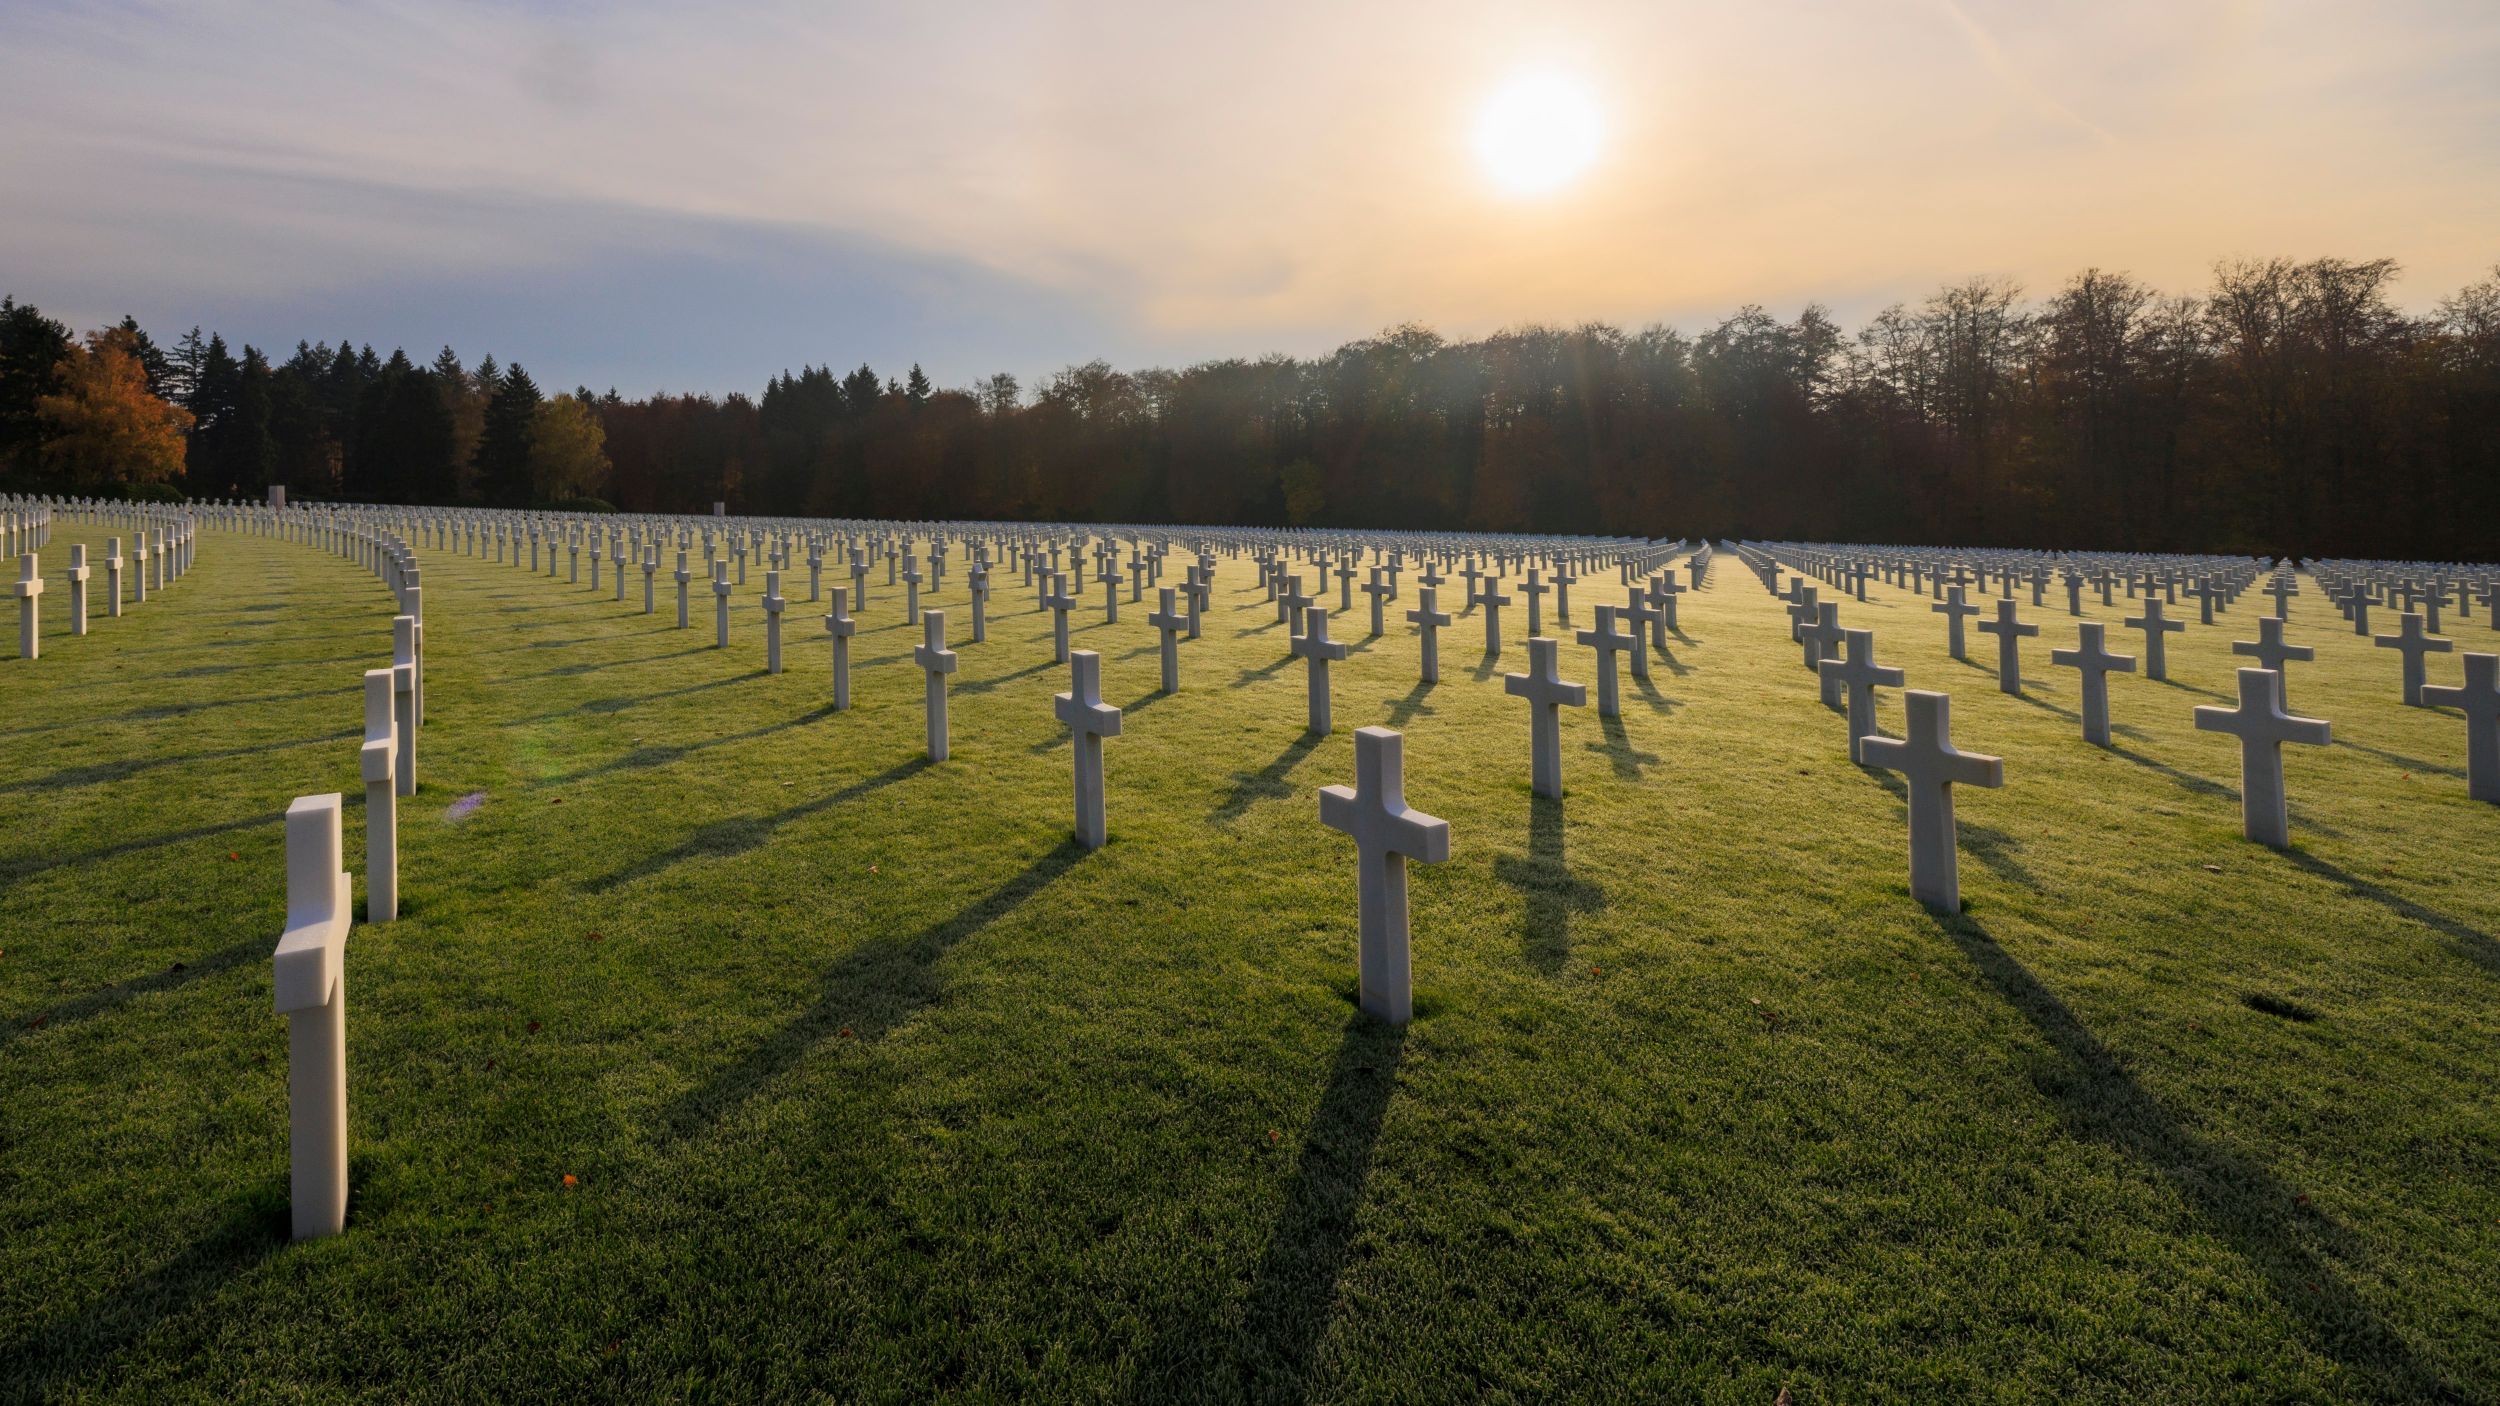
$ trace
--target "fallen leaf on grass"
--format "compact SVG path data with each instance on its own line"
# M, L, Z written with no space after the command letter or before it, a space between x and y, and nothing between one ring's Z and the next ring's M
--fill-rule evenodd
M538 1033L541 1028L541 1022L533 1020L528 1023L527 1028L528 1033Z
M576 1176L572 1174L565 1174L563 1177L563 1185L570 1187L574 1186L578 1184Z
M2201 866L2206 872L2218 874L2223 872L2222 867L2218 865L2209 863Z

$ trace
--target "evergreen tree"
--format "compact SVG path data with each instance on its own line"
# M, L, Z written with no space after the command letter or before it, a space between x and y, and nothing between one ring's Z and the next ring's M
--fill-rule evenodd
M171 360L153 341L132 316L126 314L118 325L118 330L127 335L130 354L136 359L146 379L149 394L161 400L170 400L174 384L174 370Z
M532 498L531 453L536 416L543 397L524 369L516 363L498 378L497 387L486 406L475 461L477 489L487 502L497 506L525 506Z
M73 347L67 327L41 315L35 307L16 303L12 298L0 297L0 473L16 469L32 472L44 432L38 418L37 401L59 390L62 364Z
M926 404L933 392L932 385L920 366L914 362L904 386L904 393L914 407Z
M172 357L172 377L167 398L180 405L188 406L199 384L205 361L205 343L200 326L196 325L179 339Z

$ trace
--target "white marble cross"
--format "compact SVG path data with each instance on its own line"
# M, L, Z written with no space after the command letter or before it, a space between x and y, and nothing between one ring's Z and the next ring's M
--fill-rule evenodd
M1528 639L1528 672L1504 674L1505 693L1529 700L1531 707L1532 757L1532 790L1536 796L1558 799L1563 795L1559 730L1559 708L1586 706L1586 686L1561 680L1558 671L1558 640L1539 636Z
M1100 655L1089 650L1071 653L1072 691L1054 695L1056 716L1070 728L1074 753L1075 837L1082 848L1089 850L1101 848L1107 840L1102 739L1121 735L1121 709L1103 702L1100 695Z
M1370 636L1377 637L1383 633L1384 603L1394 591L1385 583L1383 567L1374 566L1369 569L1369 577L1362 589L1369 599L1370 625Z
M364 675L365 729L360 755L362 777L366 789L365 812L367 875L367 919L369 923L392 922L397 914L396 849L396 766L398 749L394 669L368 669Z
M919 623L919 589L924 579L917 566L917 559L906 556L900 575L906 591L906 604L905 621L906 625Z
M688 561L688 552L681 547L677 554L677 563L674 575L677 591L677 629L689 628L689 588L692 576Z
M1542 634L1541 600L1552 588L1543 583L1537 568L1532 567L1527 570L1527 580L1518 590L1526 599L1526 632L1532 637Z
M1418 592L1418 607L1406 613L1406 618L1420 630L1421 657L1421 681L1436 684L1440 678L1438 662L1437 630L1453 622L1450 615L1435 608L1435 588L1429 585L1421 585Z
M2410 706L2423 706L2427 654L2450 652L2453 648L2451 641L2425 634L2425 618L2420 612L2404 612L2399 634L2375 637L2376 647L2400 650L2402 657L2402 695L2404 703Z
M393 617L393 706L398 752L395 768L396 792L405 797L417 792L416 737L423 715L423 636L421 616L404 614Z
M71 557L67 577L69 585L72 632L73 636L84 637L88 632L87 584L90 574L84 544L74 544L70 548Z
M1593 628L1577 632L1576 639L1580 644L1594 648L1598 657L1598 712L1601 717L1620 717L1617 654L1630 646L1633 640L1616 629L1615 607L1607 605L1596 607L1596 620Z
M1041 598L1041 605L1053 612L1054 663L1066 663L1070 657L1068 614L1078 603L1076 598L1067 591L1065 574L1053 572L1050 578L1050 588Z
M352 882L342 865L342 796L333 793L296 798L286 813L287 908L285 926L272 959L275 1013L289 1017L290 1183L292 1238L301 1240L336 1234L343 1229L348 1183L343 957L352 914Z
M20 576L12 591L20 599L21 659L36 660L40 653L40 599L46 587L37 552L25 552L20 559Z
M767 634L767 673L777 675L782 671L782 647L781 628L786 602L780 593L780 570L767 570L761 605L766 614Z
M730 616L730 599L733 588L728 577L728 565L726 561L715 561L711 585L716 601L716 648L727 649L729 642Z
M2235 708L2200 705L2193 711L2196 729L2233 734L2241 739L2244 835L2249 839L2280 848L2288 843L2288 815L2281 748L2283 742L2325 746L2331 739L2329 722L2287 715L2280 702L2280 676L2270 669L2244 668L2238 670L2239 705Z
M2464 678L2460 686L2427 686L2421 692L2425 707L2457 707L2462 713L2468 729L2468 789L2471 799L2500 803L2500 655L2485 653L2463 654Z
M831 638L832 658L833 710L847 710L850 704L850 640L857 632L857 621L848 614L849 588L834 585L829 592L829 612L825 619L826 631Z
M1290 652L1306 659L1308 688L1308 728L1313 735L1326 736L1332 732L1331 694L1329 663L1347 658L1350 646L1330 639L1327 630L1329 613L1322 605L1312 604L1302 608L1303 633L1291 641Z
M2143 615L2123 619L2125 627L2141 630L2145 637L2143 652L2143 676L2154 681L2167 681L2165 640L2168 633L2184 632L2185 623L2165 619L2163 602L2149 593L2144 596Z
M1163 587L1159 589L1159 608L1147 616L1147 623L1159 632L1160 690L1166 694L1179 692L1178 639L1187 624L1186 619L1177 608L1177 588Z
M1500 609L1511 603L1511 598L1501 593L1499 581L1492 575L1480 575L1479 584L1471 588L1470 604L1484 608L1485 652L1488 658L1498 656L1502 650L1500 623Z
M2234 641L2230 649L2234 654L2255 658L2257 667L2271 670L2282 676L2279 685L2283 703L2288 709L2288 674L2285 667L2288 662L2314 660L2315 648L2286 643L2282 636L2286 621L2279 616L2259 616L2258 623L2260 639L2256 641Z
M946 678L957 670L957 656L945 643L943 610L923 611L924 643L914 650L914 660L924 672L926 681L925 704L927 753L931 762L944 762L949 756L949 732Z
M2111 736L2106 675L2111 672L2134 673L2136 662L2133 656L2109 653L2104 646L2104 626L2098 622L2078 623L2078 645L2074 650L2052 649L2050 659L2053 666L2077 668L2081 676L2081 713L2083 738L2093 745L2110 746Z
M1874 659L1874 638L1872 630L1853 629L1844 631L1845 653L1842 657L1824 659L1818 669L1827 684L1835 684L1844 690L1850 754L1851 760L1860 762L1859 741L1877 733L1877 705L1875 687L1900 687L1906 678L1902 669L1877 665Z
M107 618L119 618L123 613L123 597L122 580L124 565L120 537L109 537L107 543L104 565L107 579Z
M2004 783L2001 758L1962 752L1951 743L1948 694L1910 689L1903 694L1907 737L1903 739L1869 736L1858 742L1859 760L1865 765L1902 774L1908 799L1910 886L1914 897L1933 910L1949 914L1959 912L1958 841L1951 788L1958 783L1997 789Z
M1401 1026L1412 1018L1411 947L1406 862L1440 863L1449 859L1448 822L1409 808L1404 799L1402 736L1394 730L1366 726L1356 732L1356 787L1327 786L1319 793L1322 823L1350 835L1358 846L1358 867L1360 1006L1367 1014Z
M1982 632L1996 636L1998 641L1998 667L2000 691L2009 694L2022 693L2020 639L2040 634L2040 626L2021 622L2017 617L2015 600L2000 597L1995 620L1982 622L1977 628Z
M1945 615L1948 620L1948 645L1950 656L1957 660L1966 659L1965 620L1980 613L1977 607L1966 603L1964 587L1956 583L1948 588L1944 602L1931 606L1931 612Z

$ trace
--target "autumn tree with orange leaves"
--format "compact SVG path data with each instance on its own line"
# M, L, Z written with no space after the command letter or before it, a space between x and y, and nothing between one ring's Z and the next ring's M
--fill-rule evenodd
M48 470L79 491L168 483L184 470L185 435L194 420L190 412L153 395L132 333L119 327L90 334L83 349L73 346L59 363L59 390L38 400L36 409L46 434L41 453Z

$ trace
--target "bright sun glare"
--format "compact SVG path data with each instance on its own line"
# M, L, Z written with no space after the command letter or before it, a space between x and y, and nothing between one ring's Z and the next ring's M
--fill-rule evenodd
M1599 110L1584 84L1564 74L1542 73L1515 77L1486 101L1477 121L1476 149L1485 174L1505 195L1540 196L1557 190L1587 170L1597 158L1602 135Z

